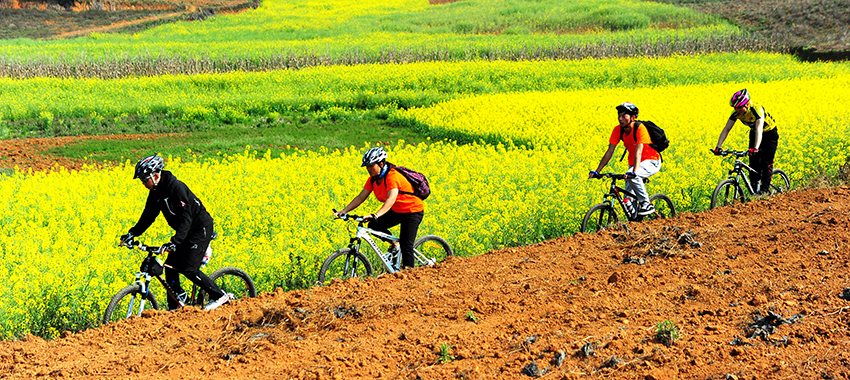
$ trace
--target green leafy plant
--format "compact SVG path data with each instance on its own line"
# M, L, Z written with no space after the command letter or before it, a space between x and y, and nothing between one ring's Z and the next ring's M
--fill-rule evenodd
M438 362L443 364L454 361L455 357L450 354L449 351L453 346L446 344L440 344L439 352L435 352L438 356Z
M465 317L468 320L473 322L477 322L479 319L471 310L466 312Z
M656 324L655 339L669 347L673 345L674 342L680 338L679 330L678 329L673 322L669 320L665 320Z

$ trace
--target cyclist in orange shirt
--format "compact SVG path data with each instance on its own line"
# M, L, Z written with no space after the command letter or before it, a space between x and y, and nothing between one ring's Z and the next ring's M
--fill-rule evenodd
M622 141L629 154L629 167L626 173L626 190L636 194L638 204L637 211L639 215L643 216L655 213L655 208L649 201L649 195L645 187L644 180L660 171L662 162L660 154L650 146L652 142L650 136L645 127L637 119L640 110L633 104L627 102L616 106L619 124L613 130L609 139L609 146L595 171L590 171L589 178L595 178L599 173L609 162L619 142Z
M413 245L417 235L419 226L424 216L424 202L419 198L412 194L413 188L409 181L395 169L395 165L386 161L388 156L385 150L379 146L371 149L364 154L361 167L365 167L370 177L366 182L363 189L345 208L334 214L338 217L355 209L359 206L368 198L369 194L374 192L376 199L383 203L379 210L365 217L372 219L369 224L369 228L389 234L388 228L400 225L399 241L403 267L414 267ZM394 244L388 252L393 253L399 252L399 247Z

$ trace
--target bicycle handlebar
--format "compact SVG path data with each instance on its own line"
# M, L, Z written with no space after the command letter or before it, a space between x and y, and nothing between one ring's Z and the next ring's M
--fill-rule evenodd
M132 250L132 249L136 248L140 250L145 252L156 253L160 251L161 246L148 246L137 241L131 238L130 240L124 243L120 244L120 245Z
M338 219L345 220L343 221L353 220L357 222L365 222L364 218L365 216L358 215L354 214L345 213L341 215L336 217ZM335 209L331 209L336 213L337 212Z
M711 152L724 157L728 155L733 155L739 157L745 157L749 154L748 153L747 151L738 151L721 149L721 150L715 153L714 150L710 150Z
M599 173L593 178L599 179L610 178L614 179L623 180L627 177L623 174L609 173Z

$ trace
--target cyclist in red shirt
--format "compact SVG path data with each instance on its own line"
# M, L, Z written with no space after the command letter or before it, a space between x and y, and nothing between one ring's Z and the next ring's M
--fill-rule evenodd
M590 171L589 178L595 178L599 173L609 162L619 142L622 141L629 154L629 167L626 173L626 190L632 192L637 196L637 211L639 215L643 216L655 213L655 208L649 200L649 195L645 187L644 180L649 177L659 172L662 164L660 154L650 146L652 142L646 127L641 124L635 124L639 113L638 109L634 104L626 102L617 106L619 124L613 130L609 139L609 146L595 171ZM637 128L636 134L632 129Z
M389 228L400 225L399 241L403 267L413 267L415 262L413 251L413 245L417 235L419 226L424 216L424 203L420 198L412 194L413 188L409 181L395 169L395 165L386 161L388 156L385 150L379 146L371 149L364 154L361 167L365 167L370 177L366 182L363 189L345 208L334 214L338 217L355 209L367 199L370 193L374 193L376 198L383 203L379 209L366 217L372 219L369 224L369 228L389 234ZM394 244L388 252L394 253L399 251L399 247Z

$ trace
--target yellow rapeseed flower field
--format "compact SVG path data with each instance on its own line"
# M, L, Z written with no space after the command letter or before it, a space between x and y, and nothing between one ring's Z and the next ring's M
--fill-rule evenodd
M458 134L477 136L487 141L504 141L537 148L544 147L562 151L563 159L572 161L579 175L595 168L608 145L608 139L617 122L616 105L628 101L636 104L641 110L639 119L652 120L665 129L672 145L663 153L664 162L661 173L654 177L649 189L662 191L671 196L678 207L697 210L706 208L710 200L706 192L712 189L730 165L709 153L716 144L720 132L733 110L727 103L734 92L746 87L777 121L780 138L775 167L784 169L795 183L816 174L835 169L844 162L850 147L850 128L847 124L844 89L850 86L850 75L841 74L831 79L799 79L775 81L764 83L725 83L626 89L598 89L588 90L508 93L478 96L444 102L433 107L412 109L399 116L408 117L428 126L437 135ZM738 122L723 146L729 149L747 150L747 128ZM615 160L606 169L624 172L627 164ZM585 185L575 191L584 192Z
M850 134L845 113L846 96L840 90L850 87L850 76L840 73L829 79L796 79L748 83L737 82L653 87L507 93L461 98L427 108L399 111L395 116L409 118L428 126L436 135L442 131L477 136L490 142L461 145L448 141L390 147L390 161L422 171L431 181L434 195L426 201L426 216L420 232L444 236L461 256L479 254L494 248L526 244L576 231L579 219L590 205L599 201L605 184L585 179L607 147L607 139L616 121L615 104L631 100L641 108L641 118L655 121L666 129L673 145L664 154L664 167L648 188L669 194L680 209L699 210L706 207L711 189L725 174L729 164L709 154L730 111L728 96L746 86L756 100L765 105L779 123L780 145L776 163L798 183L812 174L834 170L847 156ZM129 284L142 256L117 247L117 238L137 221L147 192L132 176L133 161L112 168L71 171L60 168L47 172L21 172L0 176L0 197L6 201L0 208L0 278L5 279L0 295L0 333L4 339L29 333L52 338L65 329L80 329L95 325L108 300L119 289ZM220 238L213 243L214 255L208 271L227 265L242 267L253 277L262 291L310 286L324 257L347 243L346 224L331 219L331 208L342 208L362 187L368 176L359 164L364 147L352 147L344 151L301 152L280 157L248 148L240 154L193 161L167 159L167 166L201 198L215 219ZM141 239L155 246L167 240L172 233L161 219ZM737 125L725 146L743 150L746 139L745 126ZM379 205L372 199L359 210L372 213ZM611 170L623 171L626 164L614 161Z

